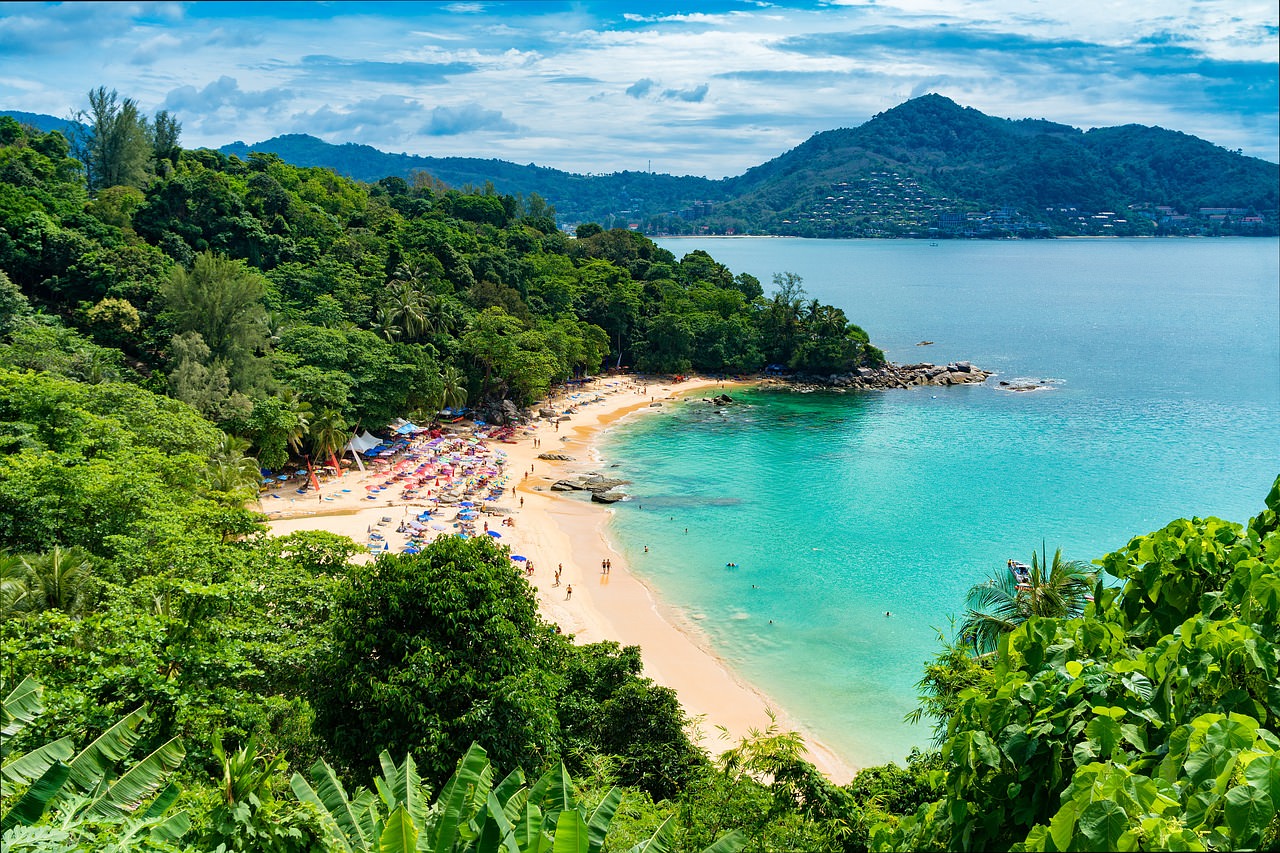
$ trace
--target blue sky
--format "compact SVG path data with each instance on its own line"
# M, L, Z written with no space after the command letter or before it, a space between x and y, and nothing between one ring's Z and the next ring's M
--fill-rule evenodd
M871 0L631 2L394 2L0 3L0 108L66 116L85 105L87 91L102 84L136 100L146 113L166 108L181 120L186 147L260 141L281 133L309 133L331 142L361 142L388 151L425 155L491 157L581 172L645 170L716 177L736 175L793 147L818 131L856 125L912 97L932 91L995 116L1045 118L1083 128L1139 122L1179 130L1274 162L1280 159L1280 13L1274 0Z

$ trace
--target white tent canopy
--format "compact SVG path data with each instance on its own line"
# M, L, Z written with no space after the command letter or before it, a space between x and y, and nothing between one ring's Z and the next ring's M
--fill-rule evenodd
M347 444L343 451L353 450L359 453L363 453L368 450L382 443L381 440L373 436L366 430L362 435L354 436Z

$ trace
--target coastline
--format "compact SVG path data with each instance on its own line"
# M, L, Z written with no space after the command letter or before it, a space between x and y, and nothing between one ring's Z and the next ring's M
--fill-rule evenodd
M502 542L535 566L529 579L544 617L583 644L608 640L641 647L645 676L675 691L704 748L714 755L733 747L752 730L764 731L774 719L782 730L798 730L776 703L740 678L691 634L681 629L658 593L635 575L609 533L612 508L549 490L558 479L597 468L596 448L603 430L618 420L645 411L662 411L653 402L667 403L701 390L737 387L748 384L689 378L680 382L628 385L621 381L576 395L594 398L580 403L569 399L548 401L558 409L570 403L577 412L557 427L543 419L526 428L515 443L494 444L507 454L505 468L512 484L495 504L514 521L513 528L502 527ZM349 472L342 480L357 482L316 504L298 506L297 500L269 514L268 526L276 536L299 530L328 530L362 542L361 525L368 530L384 518L400 519L424 503L414 500L365 503L363 484L372 478ZM849 781L856 770L803 730L809 760L838 785ZM538 459L541 453L557 453L574 457L566 461ZM600 560L611 560L610 572L601 572ZM553 582L557 566L563 566L559 586Z

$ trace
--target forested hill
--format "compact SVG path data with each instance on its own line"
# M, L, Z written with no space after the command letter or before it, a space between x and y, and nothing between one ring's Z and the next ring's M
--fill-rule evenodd
M725 200L723 183L697 177L685 177L629 171L600 175L575 174L532 164L522 165L503 160L459 157L430 157L386 153L366 145L349 143L336 146L306 134L287 134L251 146L239 141L219 148L220 152L245 158L253 151L272 152L293 165L328 168L354 179L372 183L390 175L413 181L420 172L452 188L481 188L491 183L498 192L523 195L539 194L556 208L560 222L569 226L588 221L602 223L607 227L625 227L657 212L679 210L689 205L691 199Z
M1059 234L1276 234L1280 166L1234 152L1185 133L1133 124L1085 131L1043 119L1014 120L992 117L938 95L925 95L880 114L860 126L820 132L795 148L737 177L717 181L637 172L585 175L499 161L386 154L364 145L331 145L309 136L285 135L250 147L240 142L220 150L244 157L252 150L270 151L295 164L324 166L368 182L389 174L409 178L420 170L453 187L491 183L502 193L539 193L558 209L562 223L597 221L612 227L636 226L648 233L760 233L811 236L1045 236Z
M855 128L822 132L781 156L726 182L731 199L718 213L727 220L737 218L769 232L843 236L939 232L1030 231L1085 233L1108 228L1115 233L1150 233L1213 229L1245 233L1275 233L1280 167L1179 132L1138 125L1082 130L1040 119L1009 120L992 117L936 94L909 101Z
M990 116L937 95L925 95L888 110L859 126L820 132L795 148L739 176L720 180L629 171L600 175L574 173L493 159L390 154L362 144L334 145L304 134L289 134L252 144L236 142L219 149L244 159L253 151L274 153L293 165L323 167L370 184L390 175L411 181L424 174L454 189L492 184L498 193L527 196L535 192L556 208L561 226L590 222L654 234L722 233L844 237L851 236L982 237L1075 235L1280 234L1280 167L1180 132L1137 125L1082 130L1043 119L1012 120ZM48 131L64 120L13 113L18 119Z

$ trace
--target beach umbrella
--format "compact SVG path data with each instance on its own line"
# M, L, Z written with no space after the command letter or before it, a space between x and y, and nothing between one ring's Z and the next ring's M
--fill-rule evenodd
M527 561L527 557L519 555L511 555L510 559L514 561L523 562Z
M502 538L500 533L491 530L486 533L495 539Z
M468 501L463 501L458 504L464 507L474 507L475 503Z

